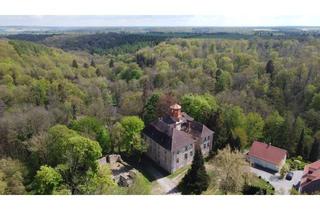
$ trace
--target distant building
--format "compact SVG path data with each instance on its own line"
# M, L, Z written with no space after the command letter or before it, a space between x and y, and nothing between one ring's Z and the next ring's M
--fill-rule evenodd
M302 176L300 184L300 192L302 193L306 193L310 194L316 192L320 192L320 160L316 161L316 162L306 165L304 168L303 176Z
M247 155L247 159L251 164L255 166L259 166L276 172L279 172L282 167L285 163L287 155L287 151L283 149L270 145L272 144L267 144L262 142L254 141Z
M214 132L201 123L194 121L192 117L181 111L181 105L175 104L170 107L170 115L160 118L146 126L143 131L143 135L148 145L147 155L161 167L170 173L171 173L180 168L192 163L196 142L200 145L203 155L207 157L212 147L212 141Z

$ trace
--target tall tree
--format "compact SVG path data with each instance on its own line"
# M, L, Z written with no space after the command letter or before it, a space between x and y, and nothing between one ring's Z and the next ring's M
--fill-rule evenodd
M80 193L79 187L90 178L88 173L97 173L98 167L97 159L101 157L101 148L98 143L90 139L81 136L76 132L62 125L57 125L49 129L49 134L51 141L50 149L50 153L53 159L50 166L54 167L62 176L65 183L71 190L72 194L76 194Z
M62 182L62 177L54 168L47 166L41 166L40 170L38 170L33 182L33 190L34 188L36 194L45 195L49 195L54 193Z
M90 65L91 66L95 68L96 68L96 65L93 59L92 58Z
M237 193L241 192L244 185L248 177L249 173L249 164L245 160L242 153L238 151L232 151L228 145L227 147L222 150L219 150L217 155L209 162L214 166L217 178L217 183L219 188L224 194L233 193Z
M78 68L78 64L76 60L73 60L72 63L72 67L74 68Z
M263 119L260 114L254 112L250 112L247 116L247 121L246 130L248 137L248 145L251 145L254 140L259 139L263 139L263 134L264 124L265 124Z
M310 155L309 160L313 162L319 160L320 158L320 131L319 131L315 134L314 139L310 153Z
M116 147L119 154L121 151L121 149L124 144L124 133L125 131L121 123L120 122L116 122L113 126L111 130L111 151L114 152L115 150Z
M152 94L148 99L144 107L143 115L143 119L146 125L153 121L156 120L157 116L157 105L159 101L159 94Z
M124 133L123 134L124 140L128 154L132 154L134 152L139 152L137 153L143 152L145 148L143 147L145 146L144 141L141 137L141 131L142 131L144 127L144 123L139 117L135 116L126 116L128 117L123 117L120 122L124 129Z
M110 148L109 149L110 143L110 137L109 133L102 122L97 119L93 117L83 117L83 118L71 122L70 127L71 128L92 139L96 139L99 143L104 153L107 153Z
M273 79L274 76L275 68L272 60L269 60L266 65L266 66L265 70L266 68L266 73L267 73L271 75L271 79Z
M178 187L181 190L182 194L193 194L198 195L202 193L204 191L206 191L209 185L209 176L208 176L204 165L204 161L200 147L197 145L195 149L195 152L193 160L191 167L183 178Z
M299 156L303 156L304 150L304 127L301 131L300 136L296 149L296 155Z
M6 106L4 102L2 102L4 101L0 99L0 118L3 116Z
M208 94L203 95L199 95L187 94L189 95L184 95L182 98L182 109L187 113L191 115L194 119L203 123L206 123L209 119L212 114L217 111L218 107L215 97L212 96Z
M114 67L114 60L112 58L109 62L109 67L112 68Z

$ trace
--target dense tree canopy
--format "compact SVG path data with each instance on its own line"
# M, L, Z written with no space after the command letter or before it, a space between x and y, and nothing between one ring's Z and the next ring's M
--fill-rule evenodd
M68 194L109 193L108 187L93 191L104 180L109 180L110 173L97 167L96 160L103 154L118 152L134 157L139 156L146 148L140 133L146 124L168 113L170 104L180 103L184 111L197 120L204 123L215 132L213 146L214 154L229 145L232 151L247 149L256 138L287 150L290 156L300 155L307 161L316 160L319 152L320 108L320 64L319 59L320 45L319 38L310 36L270 37L255 37L251 39L213 38L209 36L205 38L173 38L174 34L161 34L155 35L116 34L61 35L25 38L33 42L0 39L0 159L9 165L8 169L0 166L0 192L5 194L44 193ZM43 179L41 174L50 174L50 180ZM48 47L34 42L40 42L57 48ZM63 178L57 185L58 174ZM67 52L63 50L79 50Z

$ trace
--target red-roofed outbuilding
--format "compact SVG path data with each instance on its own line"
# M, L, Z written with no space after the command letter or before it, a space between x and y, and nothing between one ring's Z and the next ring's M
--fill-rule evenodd
M303 193L312 193L320 191L320 160L317 161L312 163L305 166L303 175L301 179L300 186L300 191Z
M283 149L273 146L272 145L257 141L254 141L247 155L247 159L252 165L256 165L276 172L280 171L286 160L287 155L287 151Z

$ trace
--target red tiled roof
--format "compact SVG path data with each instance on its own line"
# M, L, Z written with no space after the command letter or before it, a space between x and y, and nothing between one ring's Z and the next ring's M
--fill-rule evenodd
M284 158L286 157L287 153L287 151L283 149L258 141L254 141L251 147L249 153L248 151L248 156L252 156L263 160L274 164L279 165Z
M312 163L305 166L304 169L303 175L301 179L301 187L305 187L306 185L311 183L312 182L320 179L320 160L317 161Z

